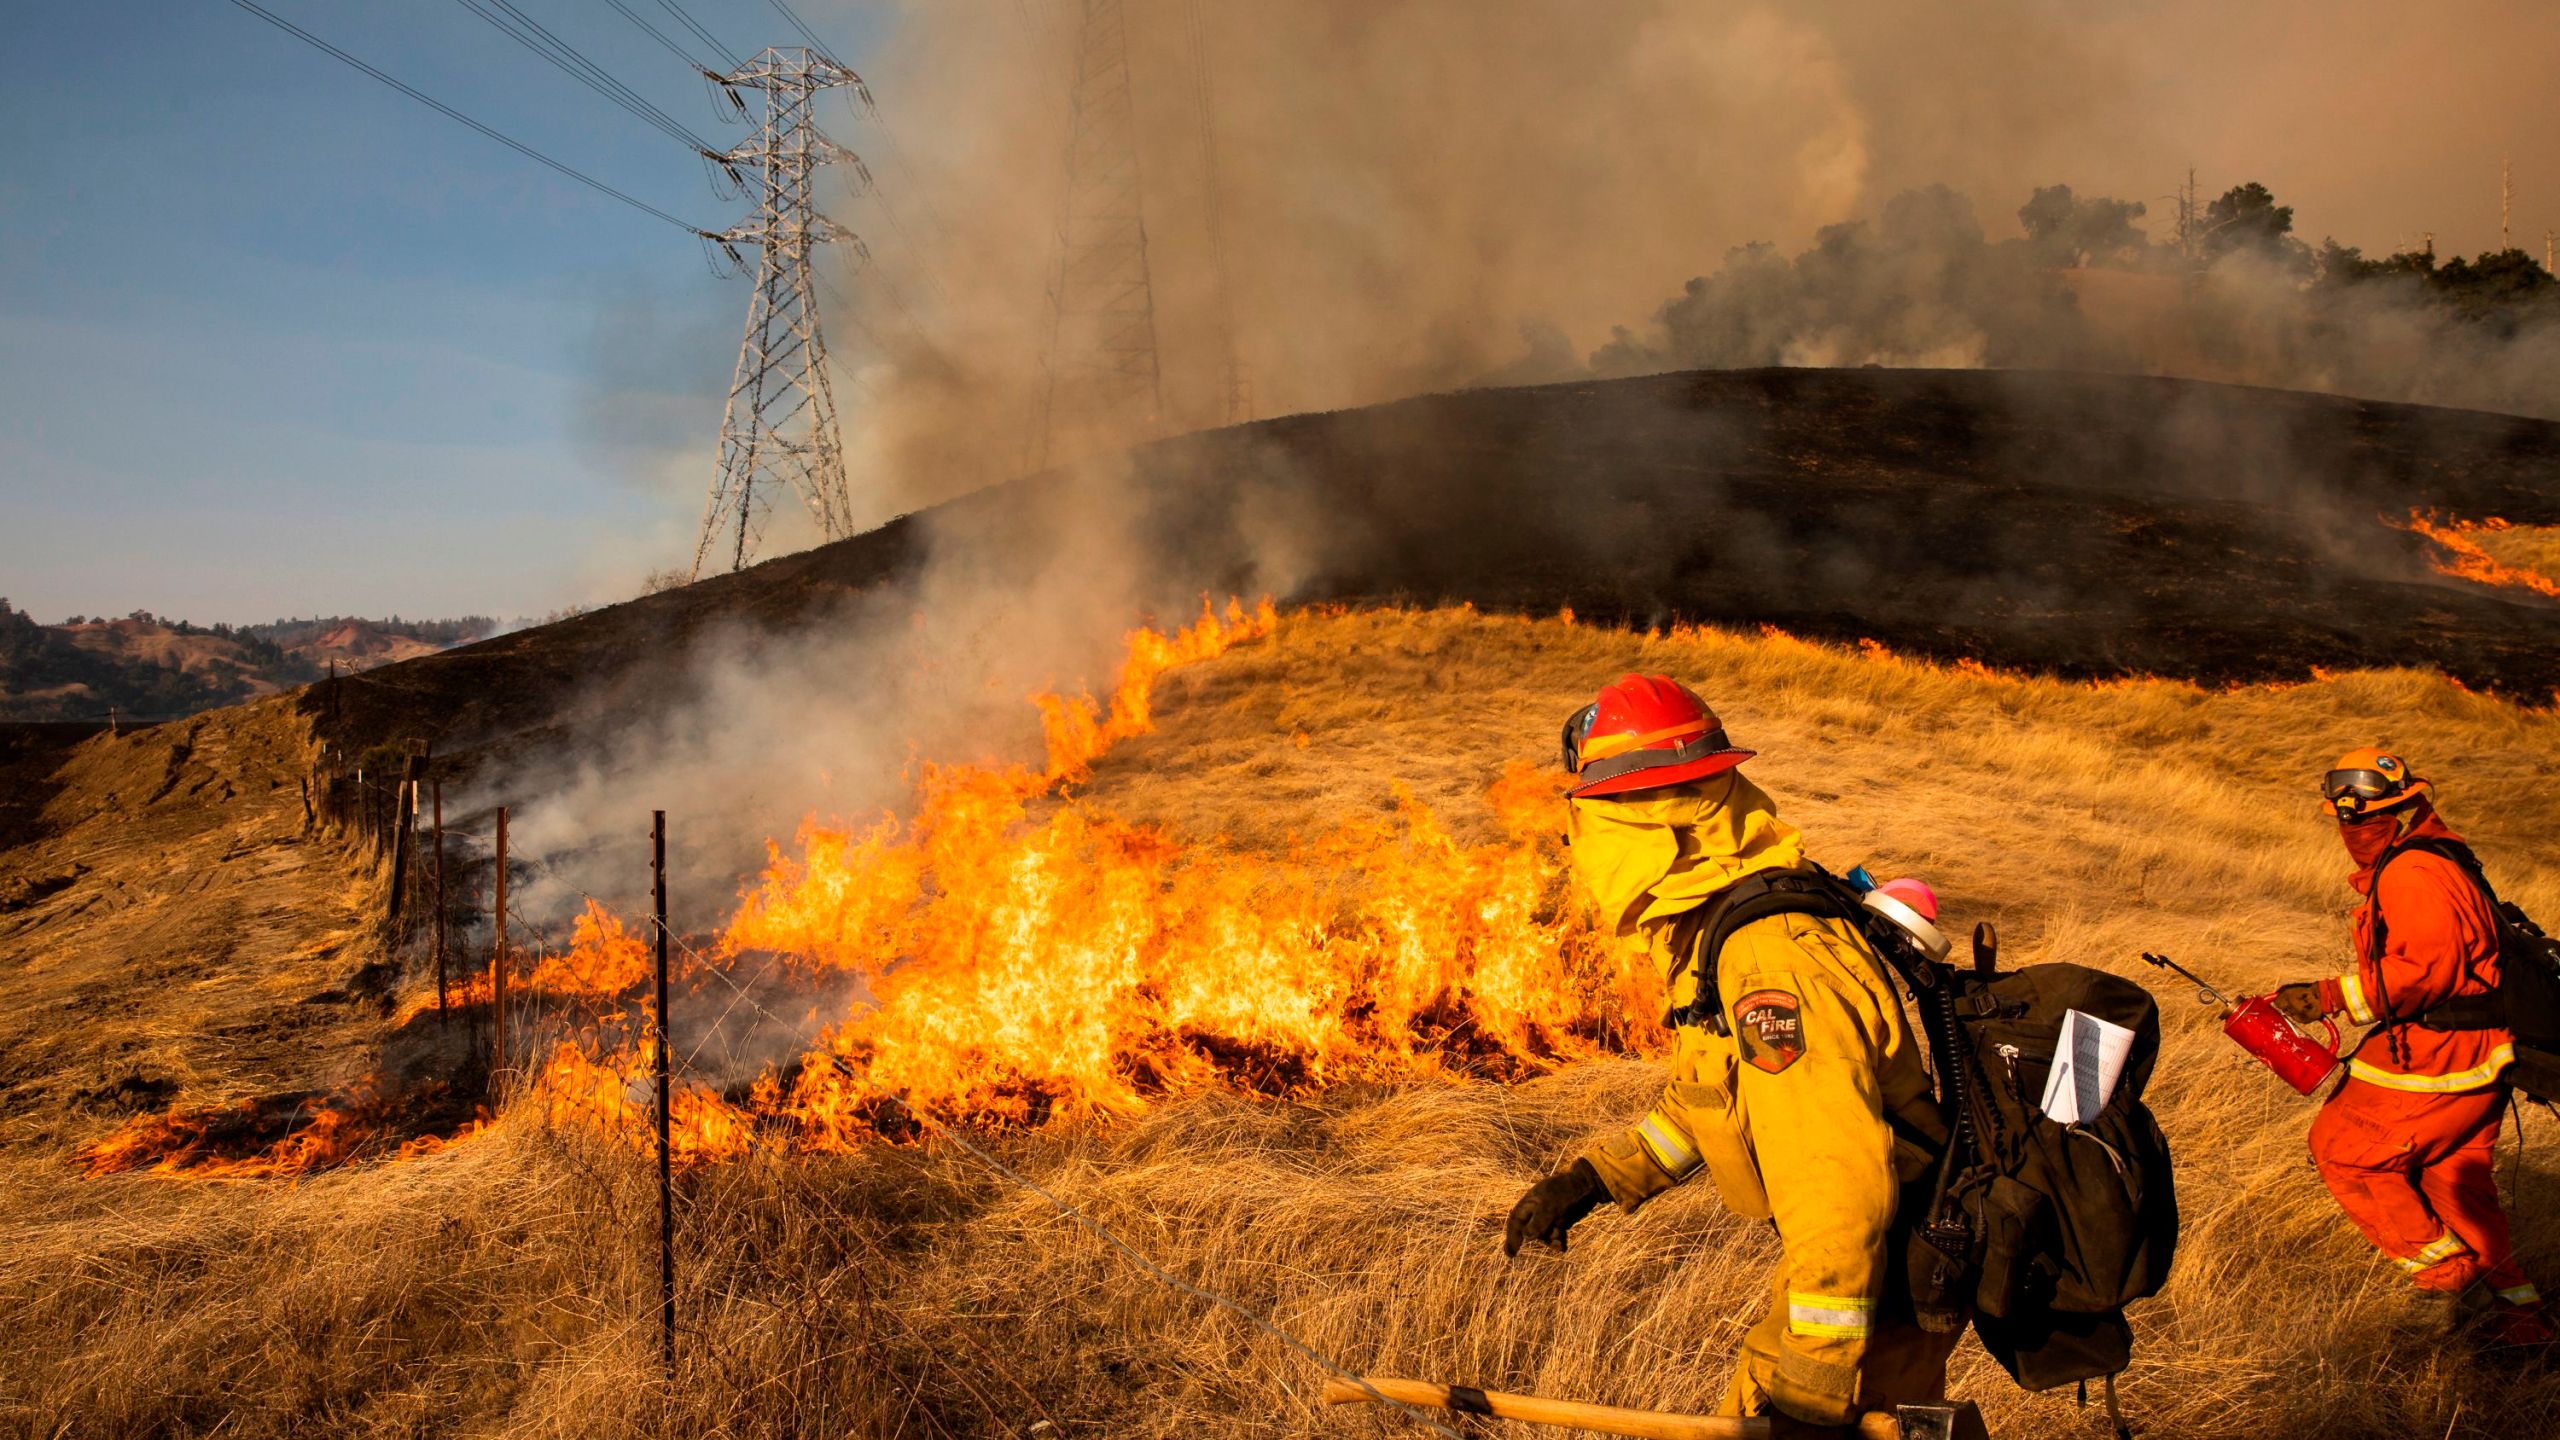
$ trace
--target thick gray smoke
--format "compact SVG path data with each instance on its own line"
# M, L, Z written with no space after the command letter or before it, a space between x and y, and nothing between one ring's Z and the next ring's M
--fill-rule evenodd
M1134 626L1178 627L1197 618L1205 598L1285 596L1297 588L1334 534L1290 502L1285 474L1270 470L1223 477L1244 499L1211 543L1188 544L1178 528L1182 499L1115 460L1083 465L1062 485L963 500L919 517L925 553L913 573L777 627L742 619L696 636L671 663L641 665L576 703L587 721L508 760L487 793L457 797L463 812L510 802L517 853L543 859L519 900L523 914L563 923L591 893L632 914L645 899L647 815L669 810L678 925L714 927L733 910L738 887L764 864L768 840L787 845L803 820L862 828L907 805L922 763L1040 761L1036 691L1105 694Z
M2431 256L2403 256L2379 265L2331 245L2318 252L2274 230L2249 243L2181 249L2146 237L2141 203L2073 196L2066 186L2040 188L2019 211L2020 236L1992 240L1968 199L1938 185L1893 197L1876 221L1832 224L1792 259L1763 243L1736 249L1639 327L1622 327L1588 362L1599 375L1766 365L2087 368L2173 375L2560 418L2560 286L2520 254L2483 260L2500 272L2484 282L2469 261L2435 268ZM1570 366L1535 374L1517 378L1565 378Z

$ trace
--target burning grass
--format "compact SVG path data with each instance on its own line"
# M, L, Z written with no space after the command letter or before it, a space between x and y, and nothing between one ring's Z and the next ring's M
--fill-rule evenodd
M2480 522L2459 522L2420 510L2411 514L2406 527L2436 544L2443 556L2432 563L2437 572L2487 585L2510 587L2546 597L2560 598L2560 544L2560 530L2553 527L2517 527L2496 516Z
M991 1142L1042 1185L1092 1211L1173 1271L1257 1308L1359 1367L1668 1409L1710 1405L1739 1332L1762 1306L1771 1237L1720 1212L1703 1188L1584 1225L1570 1255L1498 1259L1498 1218L1526 1181L1642 1110L1659 1081L1639 1025L1613 1035L1568 1022L1476 1052L1494 1015L1625 1016L1599 951L1539 972L1497 1006L1501 957L1573 938L1545 878L1547 793L1513 767L1543 762L1557 718L1624 667L1661 668L1700 682L1821 858L1928 875L1958 924L1997 919L2013 962L2071 959L2131 972L2136 948L2164 949L2236 988L2327 969L2343 933L2344 863L2305 795L2330 754L2376 740L2417 755L2510 894L2560 914L2560 795L2548 787L2560 722L2414 672L2364 672L2222 692L2171 682L2070 685L1755 634L1622 632L1443 611L1300 616L1214 659L1154 676L1140 725L1087 752L1080 783L1054 795L1052 758L987 831L942 830L930 803L891 827L817 826L752 886L756 952L862 974L884 1004L824 1042L872 1083L927 1097L946 1075L981 1076L941 1113L1020 1125ZM0 1408L33 1431L295 1433L1012 1435L1043 1418L1091 1435L1377 1434L1373 1418L1314 1410L1315 1373L1227 1315L1156 1285L949 1146L749 1144L682 1177L684 1364L671 1390L652 1383L649 1171L637 1147L614 1143L646 1037L622 1034L577 1086L532 1091L468 1146L273 1187L136 1186L22 1156L0 1170L15 1215L0 1272L0 1313L25 1343L0 1382ZM2301 1146L2312 1108L2248 1066L2182 992L2168 992L2157 1106L2181 1157L2188 1240L2171 1290L2136 1314L2143 1341L2126 1400L2154 1435L2540 1434L2560 1411L2560 1381L2497 1369L2397 1326L2397 1278L2336 1215ZM2076 1435L2090 1426L2064 1396L2021 1397L1968 1345L1959 1376L2005 1435ZM1408 955L1465 1002L1350 1015L1334 991L1295 1009L1289 977L1376 985ZM1110 961L1103 937L1130 935L1142 973L1088 973L1046 998L1023 969L1074 897L1076 914L1123 919L1071 931L1079 964ZM2553 1278L2560 1239L2536 1213L2560 1181L2538 1152L2509 1162L2527 1264ZM1012 909L919 881L883 912L864 897L958 842ZM763 1101L701 1089L678 1101L770 1133L807 1067ZM1332 1049L1251 1049L1234 1005L1370 1058L1333 1070ZM1056 1021L1092 990L1124 1018L1086 1033ZM1399 952L1394 914L1460 921ZM940 1023L961 1025L929 1065L908 1053ZM1255 958L1270 935L1298 937L1288 969ZM607 1114L564 1113L557 1097L582 1094ZM910 974L879 955L937 955Z

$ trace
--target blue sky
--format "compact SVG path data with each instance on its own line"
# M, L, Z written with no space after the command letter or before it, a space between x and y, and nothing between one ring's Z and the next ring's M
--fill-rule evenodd
M17 7L0 57L0 347L0 594L43 619L138 608L205 621L317 613L529 613L628 591L644 568L689 559L692 518L666 478L638 478L633 457L694 432L707 474L746 281L712 275L694 238L507 151L220 0L138 0L138 4ZM373 0L265 0L269 8L482 121L689 221L716 229L733 214L681 146L564 76L460 6ZM697 77L602 0L518 0L534 16L708 139L731 144L744 128L721 122ZM766 0L688 0L685 8L735 50L797 40ZM797 7L854 64L867 37L806 5ZM680 35L656 0L633 0L635 12Z
M694 237L540 167L219 0L13 5L0 35L0 595L45 619L143 609L207 622L317 613L529 615L632 594L647 571L689 561L748 284L712 274ZM2114 7L2036 0L1928 11L1884 0L1717 6L1670 0L1551 6L1602 43L1559 49L1524 3L1229 0L1200 7L1223 50L1223 180L1241 334L1270 404L1358 404L1447 369L1439 350L1544 317L1592 346L1751 239L1791 248L1912 183L1955 183L1999 226L2036 183L2151 200L2154 236L2189 164L2208 190L2256 178L2297 208L2302 231L2385 252L2435 234L2445 254L2486 249L2497 233L2500 158L2513 154L2519 243L2560 224L2560 129L2543 123L2560 22L2550 0L2459 0L2444 23L2409 32L2398 0L2140 0ZM936 401L949 355L1026 357L1051 239L1048 200L1025 200L1062 160L1044 125L1072 0L789 0L878 87L899 143L831 99L821 120L900 192L938 195L970 242L935 247L948 283L912 413L863 436L880 448L970 436ZM429 94L695 225L724 227L739 215L678 143L571 81L460 5L418 0L260 0ZM604 0L511 0L715 144L738 141L696 76ZM1195 136L1174 6L1132 7L1164 163ZM770 0L678 0L736 52L800 39ZM837 211L886 261L876 293L922 297L909 229L869 199ZM1178 162L1150 238L1165 279L1203 252ZM1454 56L1483 41L1446 90L1464 110L1411 124L1412 55ZM1522 204L1522 169L1586 186L1575 201ZM830 307L837 366L884 347ZM921 502L896 464L877 464L881 514ZM1517 73L1581 109L1517 109ZM690 46L662 0L618 0ZM1752 126L1687 126L1730 103ZM1830 160L1855 151L1859 176L1835 185ZM1661 173L1707 177L1665 201Z

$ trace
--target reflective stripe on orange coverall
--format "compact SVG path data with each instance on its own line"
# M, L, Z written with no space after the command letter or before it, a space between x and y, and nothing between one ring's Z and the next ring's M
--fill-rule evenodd
M1727 938L1718 967L1719 990L1733 1035L1721 1036L1691 1025L1678 1029L1670 1085L1643 1123L1585 1156L1626 1211L1706 1168L1727 1207L1747 1217L1773 1219L1784 1251L1769 1310L1750 1332L1719 1410L1728 1414L1760 1414L1773 1406L1804 1422L1841 1423L1859 1410L1942 1398L1946 1363L1958 1335L1922 1331L1887 1289L1897 1188L1926 1166L1922 1150L1896 1138L1886 1116L1923 1135L1943 1135L1915 1039L1890 981L1844 921L1779 914L1742 927ZM1696 984L1684 973L1671 1000L1685 1006Z

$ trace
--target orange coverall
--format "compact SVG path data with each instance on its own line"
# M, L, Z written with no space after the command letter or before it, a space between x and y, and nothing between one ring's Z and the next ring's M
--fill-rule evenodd
M2493 1151L2508 1099L2500 1075L2513 1058L2513 1036L2505 1029L2444 1031L2405 1025L2374 1030L2351 1052L2345 1079L2310 1128L2310 1149L2327 1186L2362 1233L2424 1289L2458 1292L2483 1279L2508 1303L2532 1306L2540 1298L2514 1259L2493 1176ZM2370 866L2350 882L2368 899L2355 914L2353 969L2319 983L2323 1008L2367 1025L2416 1014L2452 998L2493 993L2498 983L2496 920L2489 903L2460 864L2428 851L2407 851L2382 870L2378 892ZM2432 813L2412 829L2413 836L2459 839ZM2385 940L2378 955L2371 940L2378 910Z

